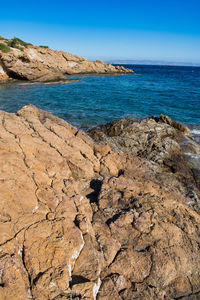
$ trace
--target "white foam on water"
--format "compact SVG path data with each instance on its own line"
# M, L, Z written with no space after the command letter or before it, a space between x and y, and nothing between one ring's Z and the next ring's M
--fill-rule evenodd
M200 160L200 155L191 153L187 152L189 153L185 153L185 155L191 157L193 159L195 159Z
M192 133L196 135L200 135L200 130L196 129L192 129L191 132Z

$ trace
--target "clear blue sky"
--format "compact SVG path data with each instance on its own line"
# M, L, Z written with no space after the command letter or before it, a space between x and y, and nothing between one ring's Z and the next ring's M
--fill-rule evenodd
M40 45L47 45L54 49L62 50L81 55L91 59L145 59L200 63L200 0L95 0L61 0L53 1L42 0L28 1L23 0L13 1L1 1L0 35L10 38L16 36L35 44Z

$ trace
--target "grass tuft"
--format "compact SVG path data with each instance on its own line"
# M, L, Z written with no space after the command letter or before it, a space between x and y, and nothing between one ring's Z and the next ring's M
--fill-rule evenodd
M19 50L23 51L23 48L20 46L27 47L29 45L33 45L29 43L27 43L16 37L14 37L14 38L7 41L7 45L10 47L19 49Z
M10 50L10 48L4 44L2 43L0 43L0 50L5 53L8 53Z
M24 42L24 41L16 37L15 36L12 40L14 44L18 44L22 46L27 47L29 45L33 45L30 43Z

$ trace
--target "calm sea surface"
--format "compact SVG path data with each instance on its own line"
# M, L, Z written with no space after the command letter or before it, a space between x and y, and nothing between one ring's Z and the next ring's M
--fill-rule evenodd
M0 85L0 109L10 112L15 112L23 106L31 103L58 116L79 127L94 126L98 124L125 117L134 117L141 118L153 115L166 114L175 120L179 121L191 127L198 134L200 134L200 67L151 66L139 65L127 65L126 67L134 69L137 75L105 76L75 76L70 78L81 80L67 84L57 84L51 85L15 83Z

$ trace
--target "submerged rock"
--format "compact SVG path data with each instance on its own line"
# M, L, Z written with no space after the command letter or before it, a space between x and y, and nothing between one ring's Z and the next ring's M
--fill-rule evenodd
M200 192L195 175L189 165L179 144L181 137L191 138L188 129L173 123L164 117L158 118L154 117L139 121L132 119L121 120L91 131L90 136L52 115L29 104L16 114L11 114L1 111L0 146L0 285L0 299L151 299L172 299L181 297L185 299L197 299L200 291L200 256L199 252L200 232L199 198Z
M107 64L98 60L95 62L89 61L82 57L61 51L56 51L48 48L34 46L30 44L24 43L17 45L14 47L10 47L6 46L12 41L13 40L1 40L1 44L5 46L8 50L3 52L0 47L0 69L2 68L5 73L10 77L16 79L32 81L48 82L62 80L66 80L66 74L70 75L73 74L119 74L134 73L132 70L126 69L122 66L114 66L110 64Z

